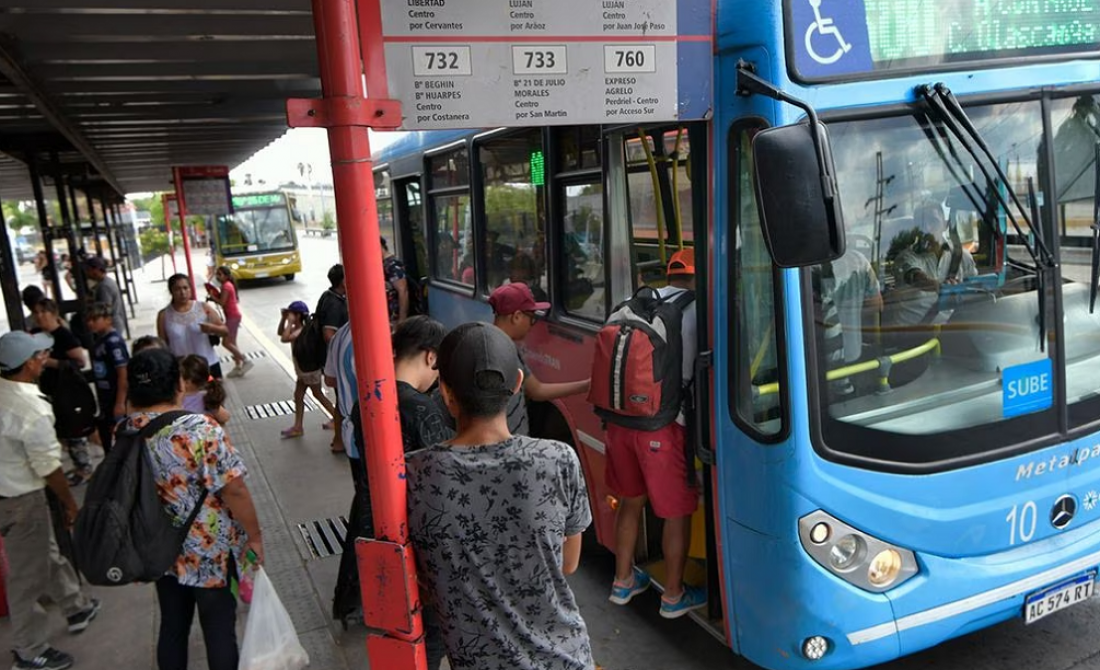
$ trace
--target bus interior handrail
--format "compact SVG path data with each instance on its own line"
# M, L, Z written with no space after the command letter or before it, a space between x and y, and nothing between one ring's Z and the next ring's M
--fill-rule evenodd
M893 354L831 370L826 373L826 381L834 381L876 370L884 369L884 374L880 376L880 382L884 388L888 389L888 379L890 368L894 365L912 360L931 352L939 354L941 345L939 338L935 337L916 347ZM777 394L780 389L780 382L773 382L753 387L755 393L758 397Z

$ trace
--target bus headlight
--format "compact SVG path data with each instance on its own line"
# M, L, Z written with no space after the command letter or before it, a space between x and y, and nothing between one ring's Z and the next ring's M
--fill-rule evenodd
M858 535L848 534L837 540L833 545L829 553L829 561L833 568L839 571L844 571L852 568L862 557L866 552L866 544Z
M902 560L900 554L894 549L887 549L878 553L871 561L868 570L868 581L878 587L886 587L893 583L900 573L902 566Z
M238 270L239 268L239 264L237 263L232 263L230 266L231 270Z
M804 550L819 564L837 576L860 588L874 592L882 592L895 587L918 573L919 568L915 555L912 551L885 542L840 521L826 512L819 510L799 519L799 537Z

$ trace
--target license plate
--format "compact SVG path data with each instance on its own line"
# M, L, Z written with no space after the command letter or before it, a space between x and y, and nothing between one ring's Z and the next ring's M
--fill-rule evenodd
M266 278L270 276L270 272L256 272L254 276L257 278Z
M1026 598L1024 612L1026 624L1031 624L1049 615L1088 599L1093 595L1095 586L1095 574L1090 573L1053 586L1039 592L1031 594Z

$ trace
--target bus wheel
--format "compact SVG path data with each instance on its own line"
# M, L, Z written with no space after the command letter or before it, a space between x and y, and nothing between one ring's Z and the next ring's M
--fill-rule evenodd
M289 273L291 274L284 275L285 280L289 282L289 281L293 281L295 278L295 274L293 273Z

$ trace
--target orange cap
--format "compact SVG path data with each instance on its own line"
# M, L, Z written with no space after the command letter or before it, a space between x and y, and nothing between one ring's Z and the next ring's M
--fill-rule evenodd
M671 258L668 265L667 272L668 276L681 275L695 275L694 248L685 248L674 253Z

